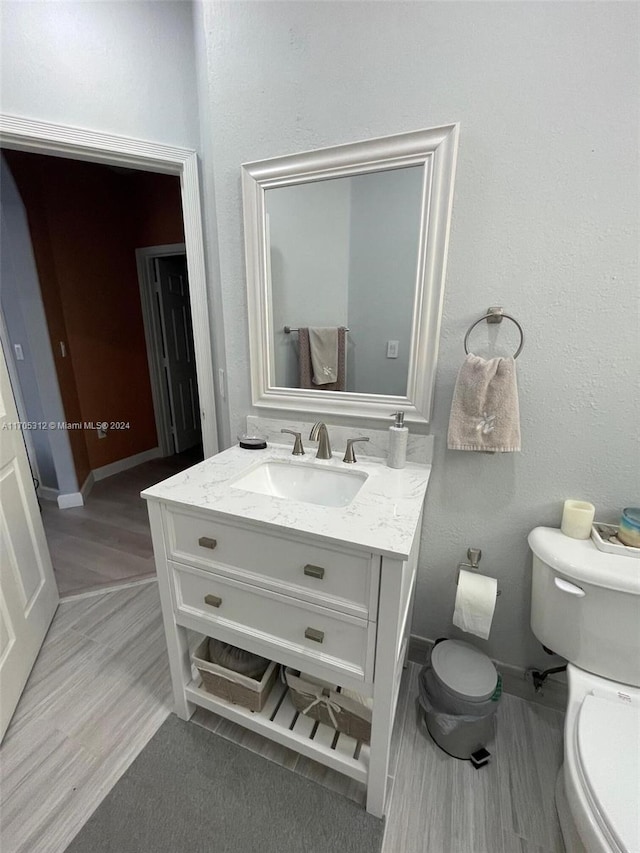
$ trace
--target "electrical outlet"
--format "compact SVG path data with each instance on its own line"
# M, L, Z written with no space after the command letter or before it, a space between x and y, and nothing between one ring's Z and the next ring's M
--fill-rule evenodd
M388 340L387 343L387 358L398 358L399 350L399 341L395 340Z
M98 427L97 430L98 439L105 439L107 436L107 430L101 427Z

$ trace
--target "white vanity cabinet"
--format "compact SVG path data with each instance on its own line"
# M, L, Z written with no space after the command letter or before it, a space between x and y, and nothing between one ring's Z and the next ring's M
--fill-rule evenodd
M146 491L171 670L176 713L186 721L199 705L366 784L368 811L378 816L384 815L392 728L409 633L416 571L421 509L426 482L421 492L410 551L403 558L303 530L305 525L272 524L206 507L196 493L191 504L160 484ZM297 712L289 698L287 686L278 679L262 711L253 712L206 692L193 676L187 637L187 630L214 637L373 698L371 744L361 743ZM200 465L214 463L218 456Z

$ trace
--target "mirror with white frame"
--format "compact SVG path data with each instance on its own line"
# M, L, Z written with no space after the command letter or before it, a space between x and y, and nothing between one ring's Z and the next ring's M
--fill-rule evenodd
M252 389L255 407L312 413L386 419L393 410L404 409L408 421L429 421L434 385L459 125L445 126L251 163L242 166ZM333 356L339 379L334 385L317 384L309 365L307 328L346 329L331 339L335 348L337 336L343 354Z

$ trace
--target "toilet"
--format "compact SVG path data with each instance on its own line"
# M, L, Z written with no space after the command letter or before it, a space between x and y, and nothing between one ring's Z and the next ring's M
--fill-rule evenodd
M556 804L567 853L640 853L640 560L599 551L590 540L573 540L556 529L537 527L527 537L533 555L531 628L543 646L568 660L568 702L564 732L564 760L556 783Z

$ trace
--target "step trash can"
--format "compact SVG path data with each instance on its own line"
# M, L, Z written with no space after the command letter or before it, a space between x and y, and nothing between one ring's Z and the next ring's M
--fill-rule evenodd
M487 745L493 740L495 732L495 716L502 687L501 678L488 656L470 644L459 640L439 640L433 647L429 662L421 670L419 676L419 704L422 709L427 730L437 745L450 755L462 759L471 759L476 766L482 766L488 759Z

